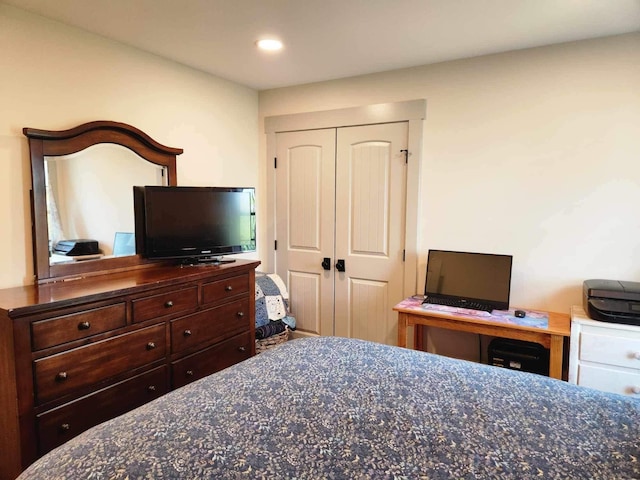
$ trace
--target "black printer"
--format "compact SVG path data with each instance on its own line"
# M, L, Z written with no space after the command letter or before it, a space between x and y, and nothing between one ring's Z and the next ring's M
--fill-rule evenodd
M101 253L98 245L98 241L90 239L75 239L71 240L62 240L56 243L52 252L59 255L72 256L96 255Z
M601 321L634 325L640 325L640 282L597 279L584 280L583 287L583 305L585 310L592 319Z

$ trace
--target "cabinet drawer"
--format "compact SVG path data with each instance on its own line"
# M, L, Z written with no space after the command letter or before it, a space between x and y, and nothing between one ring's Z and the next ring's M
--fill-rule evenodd
M174 320L171 324L171 346L173 354L200 345L211 344L247 330L250 326L249 303L248 299L234 302Z
M640 394L635 392L640 392L640 372L629 371L603 366L599 366L579 364L578 369L578 383L579 385L619 394L632 395L640 398Z
M161 366L143 374L139 375L37 416L37 430L39 442L39 454L41 455L49 451L76 436L91 427L133 409L166 393L168 388L167 366Z
M238 295L245 294L250 291L249 279L249 275L244 274L204 284L203 287L203 304L209 304L219 302L223 302Z
M172 370L173 388L178 388L187 384L235 364L250 357L251 353L251 346L252 338L249 332L236 336L221 343L172 363Z
M165 316L188 312L197 308L198 302L198 291L197 286L191 287L133 300L132 305L134 323Z
M34 322L32 326L32 332L33 350L39 350L72 341L125 326L126 320L126 313L125 302L91 309Z
M598 333L597 331L583 331L580 336L580 340L579 359L583 361L595 362L610 365L632 368L640 370L640 338L615 336Z
M165 336L165 324L160 324L108 339L35 361L36 399L41 403L72 392L76 388L83 387L93 384L160 359L164 358L166 353Z

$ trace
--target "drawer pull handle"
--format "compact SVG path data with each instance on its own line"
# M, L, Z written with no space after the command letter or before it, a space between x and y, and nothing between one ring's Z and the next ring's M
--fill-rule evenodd
M174 306L174 305L173 301L169 300L167 301L166 301L164 305L166 309L167 308L170 308Z
M66 432L70 430L71 429L70 424L66 423L62 423L64 424L61 424L60 429L61 432Z
M183 333L184 337L188 337L192 335L192 331L188 329L185 329Z
M151 392L152 393L156 391L156 387L155 385L151 385L147 387L148 392Z
M231 285L227 285L225 288L225 291L230 292L234 289L233 288Z
M246 350L246 347L244 346L239 346L238 349L238 351L243 352L247 351Z
M91 325L90 322L86 321L85 321L78 323L78 330L86 330L90 329Z
M240 311L241 312L237 312L237 317L241 319L244 317L244 312Z
M56 375L55 380L59 382L65 381L68 377L67 372L63 371L61 372L60 372Z
M152 350L156 348L156 344L153 342L148 342L146 345L146 349L148 350Z
M192 377L190 376L194 376L194 372L191 370L187 370L186 373L186 375Z

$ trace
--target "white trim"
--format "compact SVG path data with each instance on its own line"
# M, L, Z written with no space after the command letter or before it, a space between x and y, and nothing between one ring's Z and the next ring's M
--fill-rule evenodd
M264 123L267 144L266 148L267 158L267 207L266 238L268 248L264 268L268 271L275 271L275 253L272 249L275 241L275 184L275 176L274 159L276 155L276 133L294 131L399 122L409 122L408 140L409 159L407 173L405 244L404 292L406 297L415 294L419 280L417 275L418 259L418 238L420 185L422 158L423 123L426 116L426 99L415 100L323 111L291 114L266 117Z
M341 109L313 112L282 115L266 117L264 121L265 134L284 132L326 128L336 128L348 126L365 125L380 123L388 123L413 120L424 120L426 113L426 99L409 101L379 104Z

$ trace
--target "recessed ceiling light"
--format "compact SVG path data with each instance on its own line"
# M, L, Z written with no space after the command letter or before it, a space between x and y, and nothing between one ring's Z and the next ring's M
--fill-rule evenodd
M277 51L282 49L283 45L281 41L276 39L261 39L256 42L257 46L262 50L271 51Z

